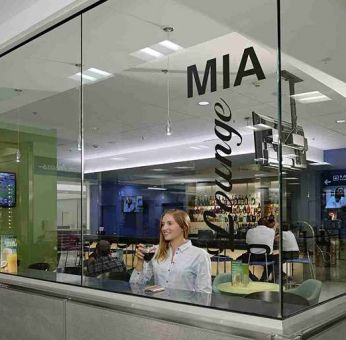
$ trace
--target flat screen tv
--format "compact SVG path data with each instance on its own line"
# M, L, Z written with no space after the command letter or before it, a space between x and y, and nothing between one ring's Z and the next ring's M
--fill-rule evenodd
M123 197L123 211L124 213L128 213L135 212L135 213L144 211L143 210L143 197L141 196L127 196Z
M16 175L15 173L5 172L0 172L0 207L14 207L16 204Z

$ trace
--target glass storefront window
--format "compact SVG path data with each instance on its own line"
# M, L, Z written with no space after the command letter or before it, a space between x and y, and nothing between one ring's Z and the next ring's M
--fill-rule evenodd
M291 131L285 136L286 156L287 163L283 170L287 172L283 178L284 221L291 232L284 232L288 239L293 233L298 242L300 256L283 264L283 268L289 272L290 284L295 292L301 294L308 299L310 305L326 301L346 292L344 254L345 226L345 177L346 159L344 155L346 142L345 135L345 73L342 65L346 52L344 45L339 43L344 25L344 4L338 1L326 3L319 1L317 10L313 1L300 2L294 1L289 4L282 1L282 86L283 120L289 123ZM299 159L303 149L307 160L298 167L289 167ZM284 242L284 249L290 246L290 242Z
M335 25L343 25L343 17L336 1L310 13L313 1L281 3L281 66L278 62L277 1L221 1L216 5L209 1L151 1L106 1L6 55L1 58L0 117L1 130L0 175L2 189L0 196L1 271L88 287L277 318L286 317L344 293L343 257L346 197L344 143L344 90L342 61L344 53L329 37L343 31L322 22L321 15L332 17Z
M80 72L81 63L80 18L76 18L45 34L4 56L0 60L1 80L0 93L1 157L0 166L1 188L0 226L1 242L1 271L27 276L40 277L45 272L44 278L56 281L56 273L69 265L75 273L81 272L80 232L82 225L80 215L81 189L81 152L78 147L80 132L80 101L81 95L79 83L70 77ZM66 248L73 248L73 255L66 259Z

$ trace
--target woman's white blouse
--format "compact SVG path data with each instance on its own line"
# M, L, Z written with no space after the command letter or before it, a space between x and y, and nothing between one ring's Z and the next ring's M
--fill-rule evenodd
M211 293L211 262L208 253L204 250L192 245L191 241L188 241L176 249L174 256L172 256L172 248L169 247L168 252L168 256L166 260L159 262L154 258L149 262L144 262L143 272L138 272L135 268L130 279L130 283L135 284L147 284L154 276L154 284L169 288Z

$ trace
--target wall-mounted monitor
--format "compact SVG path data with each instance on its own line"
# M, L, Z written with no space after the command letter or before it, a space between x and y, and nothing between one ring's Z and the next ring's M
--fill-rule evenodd
M16 175L15 173L5 172L0 172L0 207L14 207L16 204Z
M125 213L138 212L142 212L143 210L143 197L141 196L124 196L123 199L123 212Z
M279 162L278 153L279 142L278 131L279 126L277 121L270 117L252 112L253 127L254 131L255 153L255 159L257 163L262 165L277 166ZM304 132L302 127L297 125L294 128L291 123L282 122L281 130L282 132L282 163L283 167L301 169L307 167L306 158L306 153L308 149L307 139L304 136Z

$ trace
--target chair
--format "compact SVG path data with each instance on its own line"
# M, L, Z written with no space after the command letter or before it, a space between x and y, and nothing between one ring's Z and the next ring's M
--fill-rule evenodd
M226 262L228 262L232 261L232 258L228 256L224 255L219 255L225 250L223 249L219 249L213 250L209 248L207 248L207 250L208 254L213 255L210 259L212 263L213 262L217 262L217 266L216 275L220 274L219 273L219 263L222 262L224 263L224 273L226 270Z
M29 269L33 269L45 271L49 271L50 267L51 266L47 263L34 263L28 266Z
M132 266L133 266L135 250L131 249L133 250L126 249L131 245L127 243L123 244L118 243L117 246L118 249L119 248L122 250L122 254L125 255L125 263L127 268L128 260L127 255L132 255ZM119 253L117 248L116 250L116 253L117 251L120 255L120 251Z
M273 269L272 273L273 277L273 281L275 282L275 261L268 261L268 255L269 255L271 251L269 246L264 244L249 244L247 245L248 255L249 253L248 262L249 266L253 266L253 270L254 272L254 267L255 265L259 265L265 267L267 282L269 278L268 275L268 266L272 264ZM251 261L251 257L252 253L254 255L264 255L265 259L264 261L258 260ZM265 250L265 254L255 254L251 252L252 247L253 248L259 248Z
M305 298L309 303L309 305L313 305L318 304L320 294L322 286L322 282L318 280L313 279L309 279L305 281L299 286L299 287L287 290L286 292L295 294Z
M313 227L308 223L304 221L299 221L296 226L299 228L299 234L303 236L302 252L304 257L295 258L286 260L286 274L288 269L288 264L291 264L291 271L293 274L293 264L298 263L303 264L308 264L310 273L312 279L316 279L314 267L314 263L315 255L314 253L316 245L315 238L315 232ZM309 256L311 252L312 256Z
M260 291L262 292L257 292L251 293L245 296L245 298L258 300L266 302L275 303L279 303L280 301L280 292L272 291ZM284 292L283 295L283 303L295 304L296 305L308 306L310 305L307 299L302 296L289 292Z
M315 273L313 266L312 260L308 254L308 257L288 259L286 261L286 274L288 271L288 264L291 264L291 271L293 274L293 264L297 263L304 264L308 264L309 266L310 274L313 279L315 279L316 278ZM287 276L288 278L288 275Z
M217 286L222 283L229 282L233 281L232 280L232 274L230 273L222 273L218 275L217 275L213 281L212 286L212 291L215 293L222 293L218 290Z

